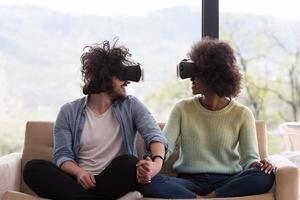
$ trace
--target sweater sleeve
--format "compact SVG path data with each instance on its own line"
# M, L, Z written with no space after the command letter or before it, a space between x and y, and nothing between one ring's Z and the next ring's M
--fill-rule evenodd
M258 145L255 125L255 121L254 117L252 113L249 109L247 109L243 112L242 121L242 122L239 134L239 144L241 156L241 164L244 169L250 168L248 167L254 162L259 161Z
M167 157L168 159L170 155L171 156L174 151L178 137L180 136L181 124L181 113L179 108L180 108L179 104L177 104L172 110L167 123L163 130L163 134L164 134L169 144L169 148L167 153Z

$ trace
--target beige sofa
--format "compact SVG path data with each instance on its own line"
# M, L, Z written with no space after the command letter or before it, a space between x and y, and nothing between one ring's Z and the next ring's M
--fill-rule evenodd
M41 198L36 197L32 191L30 191L22 179L22 168L28 160L35 159L41 159L52 160L52 148L53 144L52 139L53 122L28 122L26 126L24 148L22 153L13 153L0 158L0 197L3 200L36 200ZM267 140L265 124L263 121L256 121L257 137L258 135L259 152L262 159L267 157L277 164L278 168L276 175L276 180L272 190L268 193L260 195L230 198L214 198L220 200L298 200L298 170L295 165L283 157L277 156L272 156L268 157L267 150ZM172 169L172 165L178 156L178 149L166 163L161 173L168 174L173 174ZM143 143L140 137L138 137L137 142L138 155L141 157L143 153ZM161 129L164 124L160 124ZM153 199L151 198L142 198L145 199ZM130 197L126 199L134 199Z

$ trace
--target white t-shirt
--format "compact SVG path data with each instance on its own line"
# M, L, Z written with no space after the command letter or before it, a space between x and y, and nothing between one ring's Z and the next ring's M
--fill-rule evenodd
M80 167L93 174L93 175L97 175L101 173L115 157L123 153L122 147L122 143L123 139L120 130L120 125L114 117L112 113L111 107L104 113L100 115L95 113L88 107L86 107L86 118L80 141L80 148L78 158L78 163Z

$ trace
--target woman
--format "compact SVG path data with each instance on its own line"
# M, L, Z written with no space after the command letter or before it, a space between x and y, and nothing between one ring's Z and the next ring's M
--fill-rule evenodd
M232 48L226 43L219 40L206 37L194 45L189 54L190 59L192 60L196 69L196 75L191 77L193 98L183 100L176 104L172 111L167 124L163 132L168 140L170 149L169 156L174 149L176 141L180 136L180 153L179 158L174 164L174 169L179 177L156 176L147 187L142 187L141 192L146 196L169 198L202 198L231 197L261 194L266 192L272 187L274 180L274 173L277 168L266 160L260 160L255 129L255 120L250 110L245 106L232 99L239 94L241 87L241 77Z

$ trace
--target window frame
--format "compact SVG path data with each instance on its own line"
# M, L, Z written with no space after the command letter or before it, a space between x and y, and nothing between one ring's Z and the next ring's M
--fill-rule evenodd
M202 37L207 36L208 36L219 39L219 0L202 0Z

